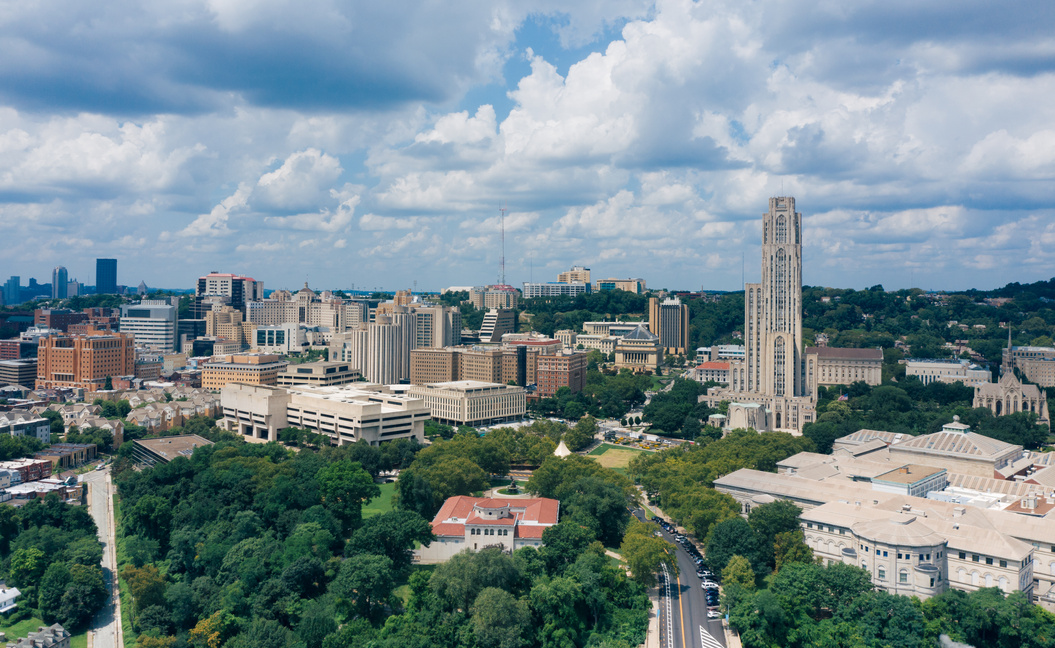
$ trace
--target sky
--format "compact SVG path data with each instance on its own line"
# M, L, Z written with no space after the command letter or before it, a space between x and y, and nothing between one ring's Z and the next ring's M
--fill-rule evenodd
M574 264L592 268L593 278L642 277L653 288L734 290L759 277L761 218L771 195L793 195L803 216L803 282L811 286L943 289L985 288L1055 276L1055 3L891 0L579 1L485 0L362 2L267 0L156 0L152 2L44 0L0 7L0 274L48 281L56 264L85 284L95 284L95 257L118 258L119 284L187 288L208 271L233 272L264 280L266 288L438 289L498 282L504 207L506 282L549 281Z

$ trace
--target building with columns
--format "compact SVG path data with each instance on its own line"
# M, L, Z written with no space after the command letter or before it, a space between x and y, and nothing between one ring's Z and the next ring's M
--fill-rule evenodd
M801 214L795 211L795 199L791 197L775 197L769 199L769 210L763 217L762 266L761 283L745 284L745 359L730 363L730 388L713 388L701 399L713 406L724 400L733 403L759 405L763 411L764 429L799 431L816 417L816 355L806 357L802 343L801 254Z
M664 350L660 343L660 338L640 324L636 329L616 340L614 348L615 358L615 365L617 369L628 368L636 372L655 371L663 363Z

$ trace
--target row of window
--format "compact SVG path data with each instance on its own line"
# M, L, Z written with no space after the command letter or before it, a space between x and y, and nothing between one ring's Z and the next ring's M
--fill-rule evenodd
M972 554L970 559L974 562L982 562L982 557L977 554ZM990 565L994 565L994 558L986 556L984 559L985 564ZM1007 568L1009 563L1005 560L999 560L998 563L1000 568ZM967 552L961 551L958 555L961 560L967 560Z
M470 535L479 535L492 536L496 535L501 536L509 536L509 529L495 529L487 528L481 529L475 528L471 528Z

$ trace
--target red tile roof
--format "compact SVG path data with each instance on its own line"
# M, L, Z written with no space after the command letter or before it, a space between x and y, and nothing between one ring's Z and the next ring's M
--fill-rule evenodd
M728 362L708 361L710 362L704 362L697 366L697 369L722 370L728 370L731 364Z
M505 527L514 527L514 537L525 538L541 538L546 528L557 523L559 511L559 501L546 498L507 499L503 498L480 498L465 496L456 496L446 500L432 522L433 531L437 536L454 537L465 537L465 524ZM508 507L512 516L498 519L487 519L477 514L474 509L498 509Z

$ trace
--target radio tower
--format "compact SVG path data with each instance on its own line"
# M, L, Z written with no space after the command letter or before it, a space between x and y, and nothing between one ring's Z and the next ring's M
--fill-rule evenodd
M505 270L504 222L504 217L507 209L503 206L500 207L501 223L501 245L500 268L500 285L506 285Z

